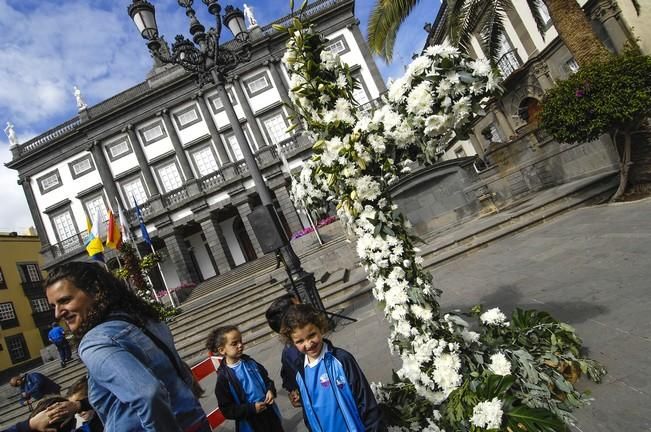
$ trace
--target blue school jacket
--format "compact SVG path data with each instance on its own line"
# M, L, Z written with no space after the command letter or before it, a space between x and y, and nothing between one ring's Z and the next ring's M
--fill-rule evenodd
M334 347L329 340L323 339L328 348L323 361L331 383L336 382L336 377L342 374L346 377L354 401L351 399L335 385L330 387L335 393L339 407L347 423L367 431L377 432L386 430L380 409L376 401L369 384L352 354L340 348ZM312 432L316 432L309 425L318 423L314 410L311 405L304 378L304 367L305 355L301 354L296 360L295 367L297 371L296 376L296 382L300 391L304 420ZM352 415L356 410L364 425L357 425L356 416Z

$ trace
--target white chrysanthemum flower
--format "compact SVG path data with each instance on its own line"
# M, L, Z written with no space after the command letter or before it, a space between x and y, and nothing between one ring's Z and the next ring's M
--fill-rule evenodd
M496 375L506 376L511 374L511 363L503 353L497 353L490 356L491 362L488 367L490 371Z
M407 69L406 74L412 77L415 77L422 74L427 68L431 66L432 62L427 56L419 56L411 62Z
M432 136L436 136L443 132L443 131L448 125L449 121L449 117L445 115L435 114L430 116L425 119L425 128L424 130L425 134Z
M424 116L432 111L432 105L433 101L431 83L428 81L423 81L414 88L408 95L407 100L406 108L409 113L420 116Z
M429 308L423 307L419 305L415 304L413 304L410 308L411 312L418 318L423 321L426 322L432 319L433 315L432 310Z
M361 177L355 181L355 187L358 196L361 201L368 200L373 200L380 196L381 189L379 183L373 179L373 177L367 175Z
M506 316L502 313L500 309L496 307L488 310L480 315L480 320L483 324L488 325L492 325L505 327L509 326L509 322L507 320Z
M400 102L404 100L405 94L409 88L409 85L406 79L404 77L395 80L390 84L388 92L388 97L390 101L395 102Z
M458 387L462 381L462 377L458 372L461 366L461 362L460 359L456 353L443 353L434 360L434 370L432 374L432 377L436 383L440 386L444 393L448 394Z
M479 333L471 331L465 330L464 329L461 333L462 338L463 338L466 343L471 344L476 342L479 341L480 335Z
M470 66L473 71L473 75L478 76L488 76L491 72L491 66L489 61L485 58L481 58L474 61L470 62Z
M472 424L478 427L486 429L498 429L502 422L503 411L502 408L502 401L497 398L494 398L490 401L479 402L473 409L473 414L470 420Z

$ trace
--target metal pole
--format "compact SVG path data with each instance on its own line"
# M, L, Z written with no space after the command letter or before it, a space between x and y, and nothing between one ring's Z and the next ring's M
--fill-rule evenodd
M167 292L170 299L171 306L175 308L177 307L175 304L174 300L167 284L161 267L159 262L157 262L157 265L162 279ZM155 255L156 252L153 246L153 244L150 244L150 248ZM152 285L152 290L153 288L153 283ZM155 288L154 291L155 293Z
M238 117L226 91L223 78L216 68L212 68L211 74L224 108L245 161L248 170L253 180L256 191L260 197L262 205L274 211L270 212L272 217L278 218L273 205L273 200L270 192L266 185L239 121ZM296 286L302 302L312 304L316 309L325 310L321 299L316 288L313 274L305 272L301 265L300 260L292 248L284 232L279 232L285 239L285 243L279 250L289 271L290 283Z

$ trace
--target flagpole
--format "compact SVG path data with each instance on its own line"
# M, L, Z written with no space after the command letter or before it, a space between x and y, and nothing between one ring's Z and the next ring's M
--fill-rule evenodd
M177 307L175 304L174 300L170 291L163 273L162 268L159 262L157 262L157 264L159 271L170 300L171 305L175 308ZM156 254L153 244L149 244L152 251L152 253Z

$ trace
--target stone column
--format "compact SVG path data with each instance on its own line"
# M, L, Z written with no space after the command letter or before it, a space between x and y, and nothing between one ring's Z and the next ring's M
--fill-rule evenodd
M122 130L127 132L130 141L145 180L146 185L150 192L151 196L150 198L160 198L160 192L157 186L141 145L136 135L133 125L129 124Z
M359 20L356 20L354 24L349 25L348 28L352 33L356 43L361 52L365 62L370 72L376 86L380 94L386 92L387 88L380 72L368 48L366 41L359 28Z
M249 221L248 216L252 211L252 208L248 200L235 204L248 236L250 240L255 252L258 257L261 257L263 254L257 238Z
M93 141L88 148L92 155L96 165L103 185L107 194L107 197L111 207L113 208L116 199L120 200L120 206L130 208L130 206L125 206L123 202L120 199L120 196L112 174L107 161L101 144L97 141Z
M630 37L627 30L622 25L619 18L621 14L621 10L615 0L607 0L599 3L593 10L590 16L591 19L596 20L602 23L611 41L616 53L622 52L624 46Z
M237 97L240 102L246 118L252 132L258 148L264 147L266 144L262 133L260 129L246 97L243 90L238 76L234 76L232 80L232 86L236 93Z
M283 184L277 188L273 190L281 210L288 224L291 231L290 235L302 229L303 227L301 223L295 208L287 190L286 186Z
M174 127L170 114L168 109L163 109L160 113L166 128L179 161L187 182L194 180L196 179L192 171L189 161Z
M274 85L278 91L283 102L287 105L291 106L291 102L289 96L289 90L282 76L280 69L280 59L272 57L271 59L263 62L263 65L268 67L270 72L272 81Z
M218 221L210 214L209 217L199 222L218 269L215 269L218 274L223 274L229 271L234 267L234 263Z
M35 197L30 181L30 177L20 177L17 183L23 187L23 188L30 212L32 216L42 246L45 247L50 244L44 224Z
M167 234L163 237L166 247L168 255L174 264L181 284L188 283L199 283L199 277L197 275L188 250L185 244L183 236L179 233L173 230L171 233Z
M195 96L202 115L206 123L213 141L216 147L218 155L223 165L231 162L212 116L205 100L202 92L198 92Z

